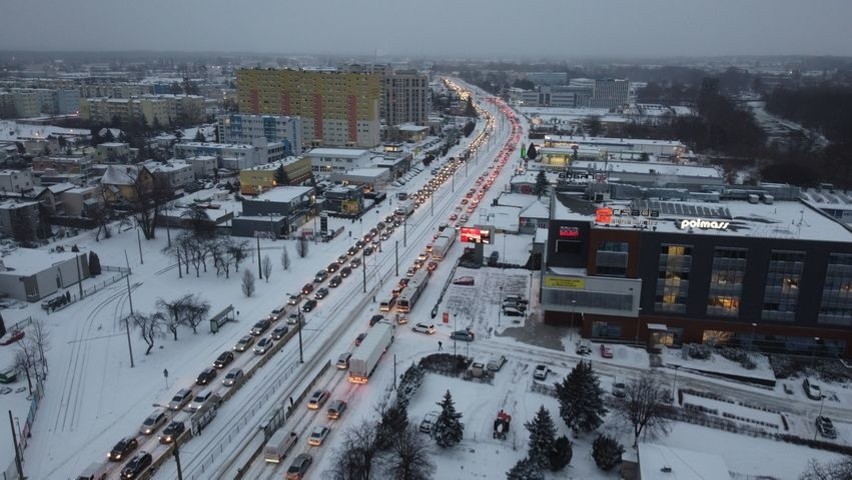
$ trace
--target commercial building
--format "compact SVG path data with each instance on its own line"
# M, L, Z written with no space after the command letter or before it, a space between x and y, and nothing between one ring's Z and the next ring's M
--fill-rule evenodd
M573 154L575 147L581 151L597 153L597 157L602 159L609 157L628 160L632 159L639 160L643 158L655 158L659 160L673 161L690 151L681 141L657 140L651 139L610 138L606 137L583 137L567 135L550 135L544 136L542 147L547 150L554 159L561 153L569 156Z
M311 178L311 160L306 157L288 157L288 158L267 164L241 170L239 176L241 194L246 195L257 195L277 187L290 185L294 186L299 185ZM283 178L279 172L283 168Z
M88 255L83 253L46 251L22 248L17 250L14 254L3 258L0 262L0 294L20 300L34 302L51 295L61 290L69 288L84 279L89 278Z
M217 125L220 140L224 143L241 143L250 144L256 139L264 138L269 142L279 142L283 143L286 156L294 156L302 153L302 133L301 118L276 115L263 115L229 114L219 118Z
M628 103L629 87L629 81L626 79L615 79L610 78L595 80L594 93L590 101L589 106L593 108L605 108L610 109L619 107Z
M337 146L372 147L378 144L380 139L380 119L381 75L377 73L351 73L335 71L276 70L244 69L237 71L238 100L240 113L251 114L297 116L302 118L302 146Z
M240 216L231 220L232 228L231 234L235 236L252 237L261 235L276 238L290 234L306 221L307 216L313 212L316 200L314 189L310 187L283 186L271 189L254 198L247 198L242 201L242 212Z
M348 216L357 216L363 211L364 205L364 190L361 186L347 185L336 185L325 190L323 194L325 199L322 210L336 212Z
M369 150L361 149L327 148L316 148L306 153L305 157L311 160L312 170L315 174L326 176L334 172L343 172L354 169L367 168L371 166L371 154Z
M592 204L575 197L556 195L552 203L541 295L546 323L581 326L583 336L608 341L640 341L653 348L657 344L676 346L686 343L725 344L768 351L827 356L852 355L852 234L845 226L801 201L778 201L771 195L752 195L746 200L722 200L718 202L688 202L642 199L607 205Z
M221 167L236 171L281 160L286 156L284 144L280 142L267 143L265 139L256 139L253 144L233 144L198 142L187 142L174 145L175 157L182 159L204 156L212 156L218 158Z

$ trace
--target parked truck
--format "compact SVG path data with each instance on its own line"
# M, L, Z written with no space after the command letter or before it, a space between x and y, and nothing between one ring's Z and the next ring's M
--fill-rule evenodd
M396 216L402 218L410 216L414 212L414 207L413 202L407 201L405 202L400 202L394 212Z
M441 260L445 257L455 240L455 231L451 229L445 229L441 235L437 237L432 246L431 257L436 260Z
M375 369L381 357L394 340L395 326L388 321L380 321L373 326L364 340L354 351L349 362L349 382L354 383L363 384L368 382L369 377Z

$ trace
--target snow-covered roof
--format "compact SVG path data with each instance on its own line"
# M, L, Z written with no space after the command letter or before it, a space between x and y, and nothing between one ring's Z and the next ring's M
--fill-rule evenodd
M290 186L281 186L269 190L257 196L254 200L261 201L281 202L288 203L298 199L302 196L310 193L313 189L312 187Z
M537 197L526 194L513 193L505 192L501 192L497 198L497 205L518 207L523 209L528 207L533 203L537 201Z
M526 208L520 212L520 217L531 218L549 218L549 209L548 205L540 201L535 201Z
M336 148L315 148L305 153L305 155L313 157L326 157L349 158L358 158L367 154L370 150L362 149Z
M723 178L722 172L717 168L713 166L685 165L666 162L637 162L614 160L606 161L578 160L571 163L572 169L583 169L598 172L625 173L655 175L666 175L686 177L702 177L718 179Z
M729 479L730 475L728 467L724 459L720 456L696 451L670 447L656 444L639 443L639 456L640 478L645 479L690 480Z
M34 125L24 124L13 121L0 121L0 141L15 141L24 140L45 139L51 136L56 137L61 135L71 137L84 137L90 135L90 130L65 128L48 125Z
M377 177L384 176L388 175L388 169L384 168L359 168L346 171L342 175L350 176L371 177Z
M548 234L548 229L546 228L537 228L535 234L534 239L534 243L542 243L542 244L547 242Z
M9 270L0 272L1 275L27 276L36 274L48 268L57 263L72 259L77 255L82 255L82 253L75 253L70 251L60 252L51 252L47 250L37 249L19 248L2 258L3 263Z
M131 185L135 184L139 171L138 167L131 165L108 165L102 177L101 183L105 185Z

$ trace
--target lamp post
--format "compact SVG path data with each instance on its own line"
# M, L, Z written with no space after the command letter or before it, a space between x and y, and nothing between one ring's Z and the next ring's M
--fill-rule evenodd
M571 306L570 327L570 340L573 341L573 337L574 319L576 300L571 299Z
M301 309L299 309L298 314L298 327L299 347L300 363L302 364L304 363L303 354L302 331L303 326L304 322L303 315Z
M499 328L501 324L502 310L502 306L501 308L498 312L498 326ZM499 288L501 301L501 303L503 298L502 293L503 289L502 284Z
M673 402L676 401L676 390L677 375L680 365L674 365L675 373L674 377L672 394Z
M812 348L812 353L810 362L810 366L813 367L815 357L815 353L817 345L820 340L820 337L814 337L814 344Z
M755 340L757 323L753 322L752 321L751 326L752 328L750 342L752 349L752 350L756 350L755 345Z
M642 308L640 306L638 309L636 321L635 334L635 341L636 345L639 345L639 336L640 320Z
M454 313L453 316L453 330L455 333L456 329L456 325L457 313ZM453 354L456 355L456 344L457 342L455 338L453 338L453 350L454 348Z

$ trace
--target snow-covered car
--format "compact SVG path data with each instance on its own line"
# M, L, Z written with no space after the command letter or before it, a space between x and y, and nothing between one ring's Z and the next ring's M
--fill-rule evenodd
M583 342L578 342L577 346L576 347L576 353L579 355L587 355L591 354L591 349L589 345Z
M330 397L330 392L326 390L316 390L312 395L309 400L307 405L308 409L316 410L322 407Z
M435 333L436 329L434 325L429 325L422 323L418 323L412 327L412 331L415 332L428 334L430 335Z
M805 392L807 397L813 400L821 400L822 398L821 388L810 380L808 377L803 380L803 388Z
M439 416L439 412L430 412L425 415L419 426L419 432L430 434Z
M612 393L614 397L622 398L626 396L626 385L621 382L613 383L612 389Z
M827 438L833 439L837 437L837 433L835 428L832 422L828 417L824 416L818 416L816 419L816 425L818 430L821 435Z
M546 380L547 376L549 372L549 367L540 364L535 367L533 374L533 378L536 380L542 380L540 381Z

